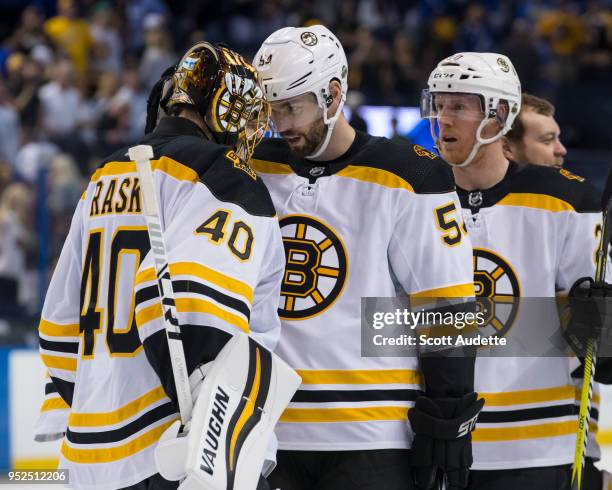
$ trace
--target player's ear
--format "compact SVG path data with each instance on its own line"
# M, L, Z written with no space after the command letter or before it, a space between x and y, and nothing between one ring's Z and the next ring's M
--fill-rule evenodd
M509 110L508 105L506 101L500 101L498 105L496 113L497 115L496 120L499 125L503 128L504 126L509 113Z
M341 85L339 81L334 79L330 82L329 87L329 96L330 94L328 109L328 114L331 116L335 115L337 109L341 101L342 94L342 90Z
M512 147L508 139L505 136L501 138L502 144L502 148L504 155L505 158L509 160L515 160L515 156L513 150L512 152Z

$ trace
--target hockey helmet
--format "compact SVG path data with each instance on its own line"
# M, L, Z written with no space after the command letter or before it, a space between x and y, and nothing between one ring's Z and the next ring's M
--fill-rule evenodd
M224 46L201 42L189 49L176 66L171 81L171 85L160 100L160 107L167 113L175 106L182 104L193 106L216 142L233 147L241 158L248 160L267 129L270 109L259 83L259 76L254 67L239 54Z
M260 73L265 94L272 107L272 128L282 133L286 114L275 109L280 102L300 104L300 112L297 120L293 120L293 124L308 124L322 118L327 128L326 138L315 152L307 158L316 158L325 150L329 142L333 128L342 111L348 88L348 64L342 45L330 30L320 24L302 28L286 27L275 32L266 39L255 56L253 63ZM328 109L333 100L328 86L332 80L338 80L341 86L341 102L333 117L328 115ZM316 97L313 101L311 93ZM314 102L309 105L308 100Z
M437 93L473 94L479 97L483 114L481 123L476 133L476 143L466 161L455 166L466 166L471 162L480 146L495 142L509 131L521 108L521 83L509 57L495 53L485 53L463 52L449 57L441 61L431 73L428 80L428 89L424 90L421 97L421 117L430 119L433 139L437 141L435 122L438 116L435 100ZM488 121L496 119L502 129L495 136L484 139L481 135L482 130Z

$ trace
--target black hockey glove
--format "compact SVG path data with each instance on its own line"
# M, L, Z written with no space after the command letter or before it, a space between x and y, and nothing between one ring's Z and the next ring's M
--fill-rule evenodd
M575 282L570 291L568 297L570 312L570 317L565 330L565 336L572 349L581 360L586 354L586 347L588 339L595 339L598 344L600 354L610 356L612 325L612 285L595 283L592 278L584 277Z
M448 490L467 488L469 469L472 463L471 433L474 429L478 415L484 404L484 399L477 399L477 394L473 392L458 398L431 398L423 396L417 398L415 405L407 414L415 435L411 453L411 465L417 489L433 489L439 474L446 475Z
M262 476L260 476L256 490L271 490L270 486L267 480Z

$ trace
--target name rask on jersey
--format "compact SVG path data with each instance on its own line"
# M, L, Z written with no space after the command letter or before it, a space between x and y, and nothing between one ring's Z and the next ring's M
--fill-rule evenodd
M128 177L120 178L114 177L108 180L102 179L95 184L95 189L90 208L89 216L94 217L112 214L122 214L141 213L141 202L139 181L137 177Z

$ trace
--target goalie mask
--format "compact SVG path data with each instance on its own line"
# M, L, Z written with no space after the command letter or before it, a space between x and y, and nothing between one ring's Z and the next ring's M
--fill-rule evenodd
M259 83L259 77L254 67L243 59L241 55L223 46L202 42L189 49L179 62L172 76L171 82L162 95L160 102L161 109L168 114L175 105L189 105L195 108L215 142L233 147L239 156L245 161L249 160L256 146L262 139L267 129L270 110Z
M421 99L421 116L430 120L431 133L437 147L440 148L439 131L439 119L446 116L458 121L479 122L475 136L476 140L467 158L463 162L451 164L457 167L464 167L470 164L481 146L495 142L508 132L520 110L521 100L521 88L520 81L509 58L495 53L473 53L468 52L456 54L441 61L432 72L428 80L428 89L423 91ZM494 136L483 138L483 128L492 121L496 121L500 129ZM475 105L470 99L478 100Z

